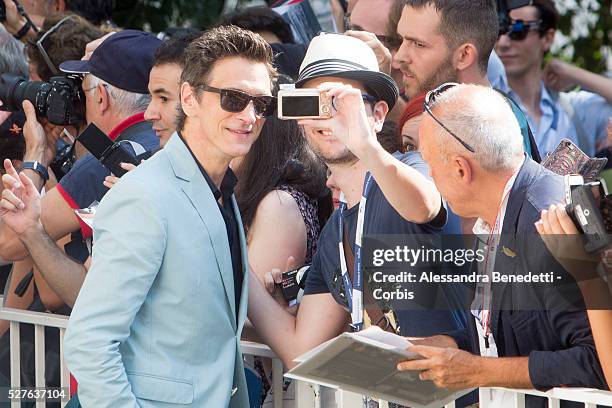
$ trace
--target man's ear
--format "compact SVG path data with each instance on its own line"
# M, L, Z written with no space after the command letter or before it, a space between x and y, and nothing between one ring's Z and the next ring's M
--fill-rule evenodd
M462 184L470 184L473 179L473 171L470 162L461 156L454 156L452 159L453 167L453 176L455 177L456 181Z
M389 107L385 101L378 101L372 108L373 113L374 125L374 129L376 133L380 132L382 130L385 119L389 111Z
M197 114L199 103L195 90L188 82L182 82L180 90L180 101L183 111L187 117L194 116Z
M99 83L95 91L94 96L96 104L99 106L100 113L103 114L109 111L110 107L110 100L111 96L108 87L101 83Z
M552 29L548 29L543 35L541 38L542 46L544 53L547 53L551 48L554 41L555 35L556 30Z
M455 68L460 71L464 71L469 68L476 65L478 61L478 51L475 46L471 43L464 43L454 51L453 60Z

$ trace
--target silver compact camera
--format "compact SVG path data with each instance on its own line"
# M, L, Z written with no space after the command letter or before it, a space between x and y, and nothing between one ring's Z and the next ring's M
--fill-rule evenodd
M278 105L278 118L284 120L317 119L327 119L332 117L332 98L326 92L321 92L317 89L297 89L292 85L282 85L277 95Z

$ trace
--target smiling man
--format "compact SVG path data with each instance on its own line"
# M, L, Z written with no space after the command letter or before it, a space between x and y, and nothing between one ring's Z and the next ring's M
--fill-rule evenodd
M180 105L179 96L180 80L184 67L184 58L185 50L192 41L199 37L202 33L196 33L170 39L162 43L155 53L153 64L149 78L148 88L151 95L151 100L144 114L144 118L152 123L153 129L160 140L160 147L164 146L172 134L176 131L178 110Z
M228 166L233 158L245 155L257 138L273 99L271 93L274 72L271 48L261 36L235 27L220 27L207 32L190 44L185 54L185 67L181 76L180 101L182 110L177 130L159 153L123 177L102 202L96 216L93 262L75 305L66 334L65 354L68 365L79 383L79 398L85 407L164 407L176 404L197 407L248 407L248 396L240 346L240 339L247 306L246 245L239 212L233 194L236 179Z

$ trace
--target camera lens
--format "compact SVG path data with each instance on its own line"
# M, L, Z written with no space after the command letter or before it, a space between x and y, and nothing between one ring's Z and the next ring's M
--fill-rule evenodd
M0 100L3 104L1 109L7 111L16 111L21 110L23 101L28 99L34 106L38 116L46 117L50 123L57 125L74 125L84 121L84 96L80 87L80 79L62 76L52 77L49 82L28 81L24 78L10 74L1 74L0 79Z
M2 110L13 111L21 110L23 100L29 100L35 107L38 114L45 116L46 108L45 102L47 93L51 87L49 83L34 81L28 81L24 78L10 74L2 74L0 77L0 99L3 104Z

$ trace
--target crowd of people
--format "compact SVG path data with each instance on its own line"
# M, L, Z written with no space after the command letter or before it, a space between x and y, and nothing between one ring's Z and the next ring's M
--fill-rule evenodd
M564 142L572 151L564 166L570 169L580 150L591 159L612 157L612 79L548 57L560 17L552 0L534 0L508 11L509 25L501 28L496 2L489 0L332 0L337 33L320 33L308 43L296 43L290 24L269 7L251 7L223 16L209 29L177 28L158 35L113 25L111 1L23 1L3 0L7 16L0 26L0 101L6 110L0 111L0 157L3 161L0 207L0 276L4 307L70 315L62 352L78 389L70 403L87 407L156 407L180 405L199 407L259 407L271 402L270 361L242 357L241 339L265 343L291 369L299 356L342 333L376 326L411 339L420 360L398 362L397 371L420 371L420 378L443 388L501 387L545 390L556 387L584 387L608 390L612 380L612 265L607 247L595 254L584 252L580 239L570 248L558 244L567 236L583 238L566 206L566 179L542 165ZM434 307L419 308L375 298L367 264L368 237L395 237L413 244L420 237L449 237L455 235L486 253L485 262L466 266L477 275L560 271L571 305L560 306L554 289L516 288L486 282L474 286L466 307L452 287ZM66 120L59 124L39 100L15 91L15 76L56 85L77 82L76 99L65 99ZM277 117L280 89L312 90L331 103L331 114L287 120ZM134 159L111 172L107 161L83 144L93 125ZM21 332L21 385L35 385L34 331L24 327ZM457 406L512 407L512 394L498 389L485 393L469 393L457 401ZM45 377L48 385L59 385L59 336L47 328ZM281 291L282 272L306 269L298 305L289 304ZM10 385L9 322L0 320L0 387ZM528 396L526 407L544 407L547 400Z

